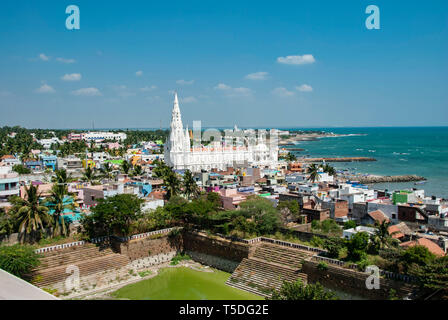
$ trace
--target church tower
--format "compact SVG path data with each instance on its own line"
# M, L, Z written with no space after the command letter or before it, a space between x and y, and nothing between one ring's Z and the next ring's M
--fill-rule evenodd
M170 127L170 134L166 144L164 152L165 156L165 161L168 165L176 167L182 167L184 160L184 153L190 151L189 141L190 141L186 131L184 131L181 116L178 99L177 92L175 92L174 97L174 101L173 105L171 122ZM186 143L186 139L188 139L188 144Z

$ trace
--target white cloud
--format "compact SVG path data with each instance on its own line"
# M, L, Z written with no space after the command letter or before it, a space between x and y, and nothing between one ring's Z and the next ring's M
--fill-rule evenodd
M222 83L219 84L213 88L216 90L230 90L231 88L231 87Z
M214 87L214 89L226 93L226 95L231 96L247 96L252 94L252 90L248 88L242 87L232 88L232 87L222 83L221 83Z
M119 86L115 86L113 87L116 92L117 92L117 95L124 98L124 97L135 96L136 94L136 93L131 91L126 85L121 85Z
M43 61L49 61L50 58L43 53L42 52L39 56L39 59Z
M294 94L294 92L290 91L283 87L279 87L272 90L272 93L278 96L282 97L286 97L293 96Z
M73 95L80 96L102 96L101 92L96 88L92 87L88 87L90 88L83 88L73 91L72 92Z
M315 62L315 59L313 55L309 54L305 54L301 56L299 55L282 57L278 57L277 60L278 63L294 65L296 65L311 64Z
M266 72L255 72L257 73L252 73L245 76L246 79L253 80L266 80L268 75L268 73Z
M157 89L157 86L153 85L151 86L146 86L142 88L140 88L140 91L145 92L149 92L154 90Z
M74 74L66 74L62 77L60 78L64 81L80 81L82 77L81 74L77 73L72 73Z
M295 89L301 92L312 92L313 90L313 89L310 85L304 84L300 86L295 87L297 88Z
M188 80L177 80L176 83L180 85L192 85L194 82L194 80L186 81Z
M183 98L181 100L182 103L192 103L197 102L197 99L195 97L191 96Z
M55 89L52 87L46 84L43 84L41 87L35 90L36 93L55 93Z
M138 71L134 74L138 77L142 76L143 75L143 71L140 70Z
M76 60L74 59L67 59L59 57L55 59L57 60L57 61L62 63L71 64L76 62Z

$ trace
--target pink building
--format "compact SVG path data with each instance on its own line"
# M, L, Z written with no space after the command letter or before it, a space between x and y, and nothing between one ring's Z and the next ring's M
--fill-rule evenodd
M238 192L237 189L221 189L219 192L222 203L223 208L227 210L231 210L237 208L241 202L245 201L248 195L249 194Z

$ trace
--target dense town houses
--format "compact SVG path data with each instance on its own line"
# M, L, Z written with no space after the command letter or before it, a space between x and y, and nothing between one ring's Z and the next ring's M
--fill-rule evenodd
M122 195L128 195L141 200L141 210L155 214L153 222L163 216L162 209L176 207L170 201L177 196L182 197L184 205L195 203L195 197L213 194L217 199L220 212L235 212L247 210L245 205L253 199L260 199L280 212L283 231L312 234L308 240L323 236L316 229L328 222L341 232L330 235L342 241L351 241L363 233L370 239L374 239L385 228L388 237L394 240L398 248L405 250L416 247L423 247L436 257L445 257L448 251L448 203L445 199L426 195L424 190L416 188L408 190L380 190L346 178L338 171L323 161L310 162L294 159L266 141L263 135L256 136L254 145L227 146L224 140L216 140L197 147L191 145L192 133L183 127L177 95L175 95L170 129L169 133L153 132L151 137L138 138L139 132L129 141L125 132L72 132L62 135L50 131L43 140L33 137L33 148L25 148L25 152L11 152L0 157L0 213L7 214L18 202L17 197L26 202L31 186L36 188L40 201L46 205L52 215L55 211L48 199L54 199L56 187L61 185L67 188L60 201L63 208L59 214L68 227L72 236L83 230L82 219L92 215L101 202ZM8 234L0 236L0 241L9 243L18 239ZM231 224L253 224L253 218L245 218ZM188 178L194 186L191 193L186 192ZM9 134L7 139L16 139L20 135ZM292 214L290 206L296 207L296 215ZM141 225L139 230L144 230L145 225ZM186 218L183 222L193 223ZM284 130L281 135L289 135ZM240 130L235 127L233 133Z

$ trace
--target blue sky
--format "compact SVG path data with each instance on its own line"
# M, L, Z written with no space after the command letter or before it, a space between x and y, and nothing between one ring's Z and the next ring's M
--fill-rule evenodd
M203 126L290 127L391 126L448 126L448 1L349 0L339 1L87 1L19 1L3 0L0 12L0 125L19 125L31 128L89 128L94 120L96 128L122 127L137 128L168 126L172 107L172 90L178 90L183 120L191 126L193 120L202 120ZM70 31L65 28L65 8L72 4L78 5L81 13L81 30ZM366 7L372 3L380 8L381 30L369 30L365 27Z

